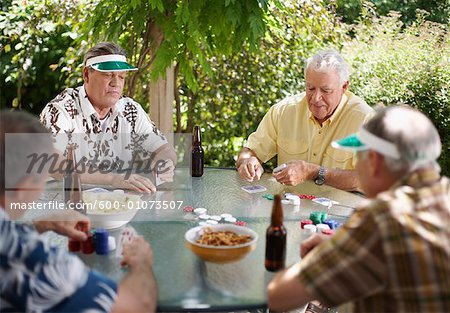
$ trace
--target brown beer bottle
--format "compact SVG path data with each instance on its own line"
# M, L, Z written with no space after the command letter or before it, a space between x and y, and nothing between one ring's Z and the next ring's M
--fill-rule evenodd
M195 125L194 130L192 144L192 156L191 173L192 177L200 177L203 175L204 165L204 151L201 144L201 138L200 127Z
M67 154L66 155L66 166L64 175L63 179L64 199L64 203L66 204L69 202L70 198L71 186L74 172L76 172L75 167L75 155L74 148L72 144L69 144L66 149Z
M81 180L79 174L76 169L76 165L75 150L72 144L67 148L67 165L65 174L63 179L64 191L64 200L67 205L69 205L69 208L79 211L84 214L87 212L85 212L84 203L82 197L82 193Z
M287 233L286 229L283 224L283 212L280 195L275 195L274 200L272 211L271 219L271 223L266 232L266 240L265 263L265 268L269 271L276 271L281 269L285 267L286 249L286 239Z

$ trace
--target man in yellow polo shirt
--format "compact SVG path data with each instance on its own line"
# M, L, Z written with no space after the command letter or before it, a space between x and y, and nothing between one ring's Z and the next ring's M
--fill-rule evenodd
M279 164L286 164L285 168L273 175L278 182L287 185L296 185L304 181L313 180L317 185L327 184L343 190L359 190L359 183L355 167L356 162L355 156L352 152L333 149L330 145L332 141L346 136L357 131L363 123L373 115L373 109L369 106L363 100L347 90L349 85L349 73L348 66L338 52L330 50L320 52L306 61L305 72L306 92L285 99L270 108L255 132L250 135L247 143L240 153L236 165L240 176L247 181L254 181L259 179L263 172L262 164L277 155Z

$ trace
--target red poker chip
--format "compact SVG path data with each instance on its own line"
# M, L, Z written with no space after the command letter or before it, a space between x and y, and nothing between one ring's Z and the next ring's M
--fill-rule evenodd
M188 212L189 213L194 211L194 207L190 206L185 206L183 209L184 212Z
M307 194L299 194L298 197L299 195L300 199L305 199L312 200L317 198L316 196Z
M247 223L244 221L237 221L236 220L235 225L240 226L246 226Z
M323 229L321 233L325 235L329 235L330 236L334 234L334 230L329 229L325 229L324 231Z

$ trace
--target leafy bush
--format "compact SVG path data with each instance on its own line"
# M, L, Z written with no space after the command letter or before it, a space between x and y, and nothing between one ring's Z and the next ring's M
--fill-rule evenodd
M342 29L334 24L333 16L326 8L318 3L313 4L309 1L299 1L286 7L286 12L272 11L278 22L278 27L270 26L269 33L260 45L258 51L252 52L247 44L243 51L229 58L212 58L210 63L214 73L213 77L206 75L199 66L196 69L200 86L196 94L188 90L185 81L181 80L180 96L182 116L181 130L189 133L195 124L202 126L203 134L202 139L205 150L207 165L222 166L234 166L236 157L248 135L255 130L264 115L271 106L288 95L304 92L303 67L305 59L311 55L313 51L330 46L338 46L343 35Z
M371 105L381 104L386 105L401 103L407 104L417 108L429 116L439 130L443 146L440 162L444 175L450 175L450 57L450 34L445 25L435 23L424 20L424 12L420 12L414 24L405 27L398 14L392 12L389 16L378 18L369 17L353 27L354 39L344 44L343 53L352 65L354 71L351 77L351 87L354 92L362 97Z

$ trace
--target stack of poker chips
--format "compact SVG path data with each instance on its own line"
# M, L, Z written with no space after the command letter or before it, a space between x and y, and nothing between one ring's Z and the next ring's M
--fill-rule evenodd
M314 225L321 224L327 219L327 213L325 212L314 211L310 213L310 220L312 221Z
M85 254L91 254L95 251L98 255L106 255L109 250L115 249L115 240L110 240L115 238L108 236L108 232L103 228L99 228L92 233L87 233L88 238L84 241L79 241L69 238L68 243L68 250L71 252L78 252L80 251Z
M328 225L330 229L333 229L331 230L338 228L339 224L336 220L331 219L327 219L322 222L322 223Z

